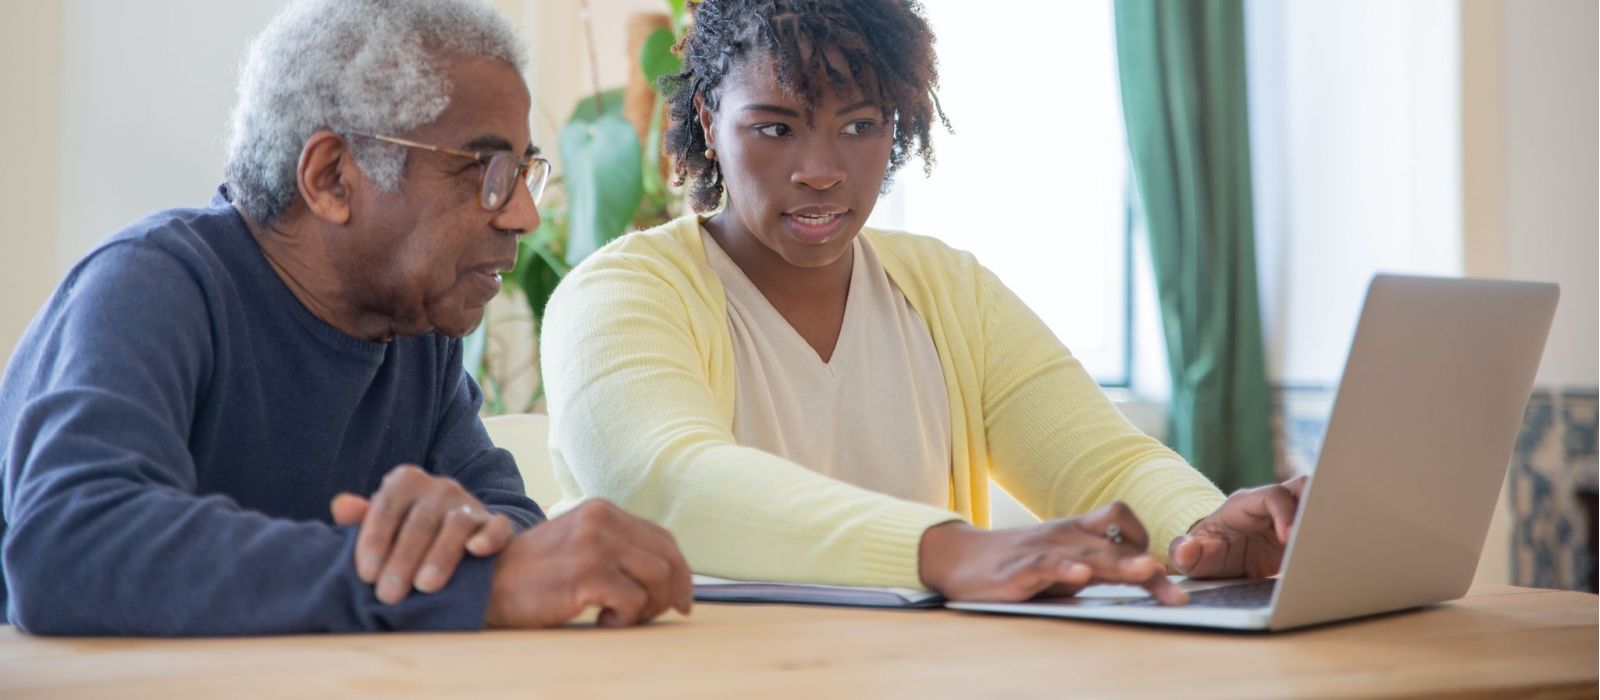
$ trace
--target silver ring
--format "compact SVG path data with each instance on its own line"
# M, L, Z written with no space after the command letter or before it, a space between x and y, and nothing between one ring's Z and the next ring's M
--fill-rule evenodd
M1119 524L1114 523L1107 526L1105 533L1105 538L1113 544L1118 545L1123 544L1123 537Z
M459 509L465 516L471 519L477 519L478 514L475 508L470 504L462 504Z

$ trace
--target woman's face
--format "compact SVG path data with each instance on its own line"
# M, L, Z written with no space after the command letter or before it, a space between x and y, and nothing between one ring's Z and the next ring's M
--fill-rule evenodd
M726 215L751 236L793 266L808 268L825 267L842 259L874 207L887 169L893 139L881 105L854 85L841 94L827 88L811 114L806 114L802 99L780 85L772 62L758 53L738 60L720 87L720 103L715 113L701 106L699 117L709 147L714 149L728 195ZM836 71L849 75L841 56L826 52Z

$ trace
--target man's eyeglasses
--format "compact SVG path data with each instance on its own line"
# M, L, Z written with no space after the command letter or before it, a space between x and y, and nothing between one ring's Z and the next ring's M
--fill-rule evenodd
M543 158L520 156L510 151L473 152L450 149L388 136L354 133L349 135L373 139L401 146L426 150L442 154L473 159L484 165L480 187L480 204L485 210L493 212L502 209L512 198L517 181L525 176L527 185L534 202L539 202L552 170L551 162Z

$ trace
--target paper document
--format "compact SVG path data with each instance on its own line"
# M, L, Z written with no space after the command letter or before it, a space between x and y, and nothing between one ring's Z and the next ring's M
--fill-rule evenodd
M933 591L904 588L876 588L729 580L697 574L693 578L695 600L715 602L782 603L895 608L929 608L942 606L944 598Z

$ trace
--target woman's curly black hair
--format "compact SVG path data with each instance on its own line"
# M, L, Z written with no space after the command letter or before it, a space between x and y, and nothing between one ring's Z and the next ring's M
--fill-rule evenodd
M661 78L667 99L667 126L663 147L673 158L676 184L690 183L690 203L697 212L716 208L722 199L723 181L716 163L705 156L706 140L698 120L694 97L698 96L710 110L718 107L718 89L741 57L759 49L774 59L780 84L800 98L807 113L814 109L825 87L842 94L852 85L881 103L892 124L894 140L884 184L915 154L923 160L925 171L931 171L934 160L930 133L935 119L947 129L951 128L935 96L938 82L933 35L916 0L702 0L693 4L693 26L675 48L683 58L682 72ZM851 75L842 75L823 55L830 47L841 55Z

